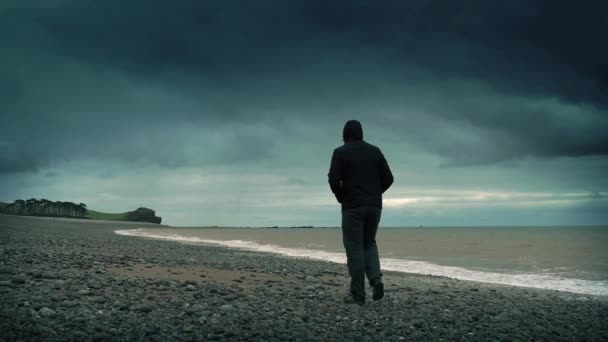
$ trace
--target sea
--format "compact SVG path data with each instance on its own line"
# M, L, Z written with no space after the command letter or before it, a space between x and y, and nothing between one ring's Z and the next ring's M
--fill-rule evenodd
M380 227L376 238L383 270L431 275L484 282L555 290L592 295L608 296L608 226L597 226L571 227L560 226L556 227ZM146 238L180 242L189 244L212 245L253 251L273 253L294 257L316 259L345 264L346 260L340 228L200 228L135 229L114 231L118 234Z

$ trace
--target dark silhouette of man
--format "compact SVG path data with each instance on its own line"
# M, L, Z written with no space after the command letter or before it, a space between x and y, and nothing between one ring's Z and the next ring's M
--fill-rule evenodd
M373 300L380 300L384 295L384 289L378 251L375 238L381 215L382 203L382 194L393 184L393 176L386 160L379 148L364 141L362 127L359 121L351 120L344 125L343 136L344 145L336 148L333 152L328 178L331 189L342 208L342 225L343 243L345 248L349 273L351 278L350 291L344 298L344 303L361 305L365 303L365 275L373 290Z

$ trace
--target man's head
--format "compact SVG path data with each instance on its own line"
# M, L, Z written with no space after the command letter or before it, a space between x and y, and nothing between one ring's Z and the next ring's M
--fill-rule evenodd
M354 141L363 139L363 132L362 127L360 122L356 120L350 120L346 122L346 123L343 130L343 141L346 142Z

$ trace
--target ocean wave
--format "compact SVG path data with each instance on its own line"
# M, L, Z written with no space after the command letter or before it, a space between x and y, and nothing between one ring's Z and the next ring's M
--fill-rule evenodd
M428 262L391 258L381 258L382 270L448 277L458 279L526 287L557 290L576 293L608 296L608 281L589 280L566 278L560 275L551 273L523 273L517 274L472 270L460 267L439 265ZM345 254L311 249L291 248L243 240L212 240L176 234L157 234L143 228L129 230L116 230L115 233L121 235L158 239L188 243L217 245L226 247L252 251L274 253L292 257L316 259L345 264L346 260Z

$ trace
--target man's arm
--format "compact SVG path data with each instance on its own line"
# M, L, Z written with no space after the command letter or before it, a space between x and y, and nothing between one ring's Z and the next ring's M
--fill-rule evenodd
M342 203L343 196L342 189L342 161L338 153L334 150L331 161L330 168L328 175L328 180L331 190L334 194L338 202Z
M387 162L383 154L381 153L379 154L381 155L380 162L380 171L382 190L383 193L390 188L394 180L393 175Z

